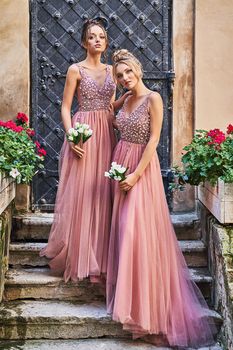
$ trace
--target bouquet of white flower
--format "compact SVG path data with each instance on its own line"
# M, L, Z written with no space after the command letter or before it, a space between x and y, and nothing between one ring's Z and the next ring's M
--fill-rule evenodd
M125 172L126 173L128 169L129 168L126 168L116 163L117 162L113 162L112 161L110 170L104 174L106 178L107 177L113 179L120 182L120 181L124 181L126 178Z
M74 127L69 129L67 135L67 140L70 142L74 142L72 143L77 144L82 140L83 144L84 143L92 136L93 132L89 125L87 124L82 124L78 122L76 122L74 126Z

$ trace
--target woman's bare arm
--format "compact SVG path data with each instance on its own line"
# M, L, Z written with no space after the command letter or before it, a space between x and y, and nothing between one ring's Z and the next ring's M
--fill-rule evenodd
M69 67L67 74L64 90L61 111L61 116L65 131L67 133L70 128L72 127L71 118L71 108L73 100L77 87L77 85L81 79L80 73L78 68L76 64L74 64ZM85 152L84 151L81 147L72 143L69 143L72 149L75 153L75 154L81 158Z
M81 78L77 65L73 65L71 66L70 66L67 73L65 85L63 94L63 98L61 110L61 116L66 134L71 127L71 108L77 85Z

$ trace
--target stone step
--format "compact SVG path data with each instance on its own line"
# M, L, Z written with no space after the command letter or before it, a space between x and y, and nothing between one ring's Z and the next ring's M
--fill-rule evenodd
M173 348L167 347L160 347L151 345L141 341L134 340L108 339L103 339L93 339L71 340L37 340L15 341L0 342L0 350L6 349L11 350L19 349L24 350L88 350L123 350L127 349L132 350L169 350ZM207 348L200 348L197 350L221 350L221 346L217 344ZM187 348L185 350L191 350L193 349Z
M14 216L13 220L13 224L12 241L19 241L24 240L33 241L47 241L49 233L53 219L53 213L28 213L26 214ZM171 217L176 233L178 239L183 240L200 239L200 224L198 216L195 212L190 212L192 213L178 214L171 215Z
M22 301L2 303L0 306L0 340L47 339L73 339L94 338L107 337L128 338L130 334L123 330L121 325L111 320L110 316L106 312L104 303L95 303L82 305L73 302L55 301L33 301ZM213 322L215 323L219 330L222 320L219 314L212 310L206 310L206 316L211 317Z
M75 300L81 302L87 302L95 300L104 300L104 296L105 292L104 288L97 284L91 284L86 280L76 283L72 282L64 283L62 277L54 276L48 268L37 268L25 269L11 269L7 272L6 277L4 295L4 299L9 301L19 299L44 299ZM212 278L206 268L192 268L190 271L192 279L196 282L206 299L209 300L211 293Z
M44 257L40 257L39 254L42 248L46 247L46 243L34 242L19 242L15 243L11 243L9 249L9 264L12 266L31 266L35 267L42 266L48 266L48 262L49 260Z
M91 283L86 279L77 283L71 282L65 283L62 277L55 276L50 269L43 267L45 268L15 269L9 269L6 274L4 294L4 300L31 299L50 299L75 300L84 303L92 302L97 300L101 301L105 301L105 287L97 283L95 284Z
M15 266L35 266L44 266L48 265L48 260L45 258L41 258L39 255L40 250L45 247L46 243L32 242L19 242L15 243L10 243L10 254L9 261L10 265ZM189 267L203 267L207 266L207 258L206 249L204 243L200 240L193 240L187 241L183 240L178 242L184 255L186 262Z

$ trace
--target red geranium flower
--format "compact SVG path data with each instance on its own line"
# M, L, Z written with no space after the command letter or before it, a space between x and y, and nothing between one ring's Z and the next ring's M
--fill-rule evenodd
M14 131L19 133L20 132L24 130L24 128L20 126L16 126L14 130Z
M28 123L28 119L29 120L26 114L24 113L19 112L16 117L17 121L24 124L24 123Z
M231 124L229 124L227 128L227 134L233 134L233 125Z
M35 131L32 129L28 128L27 130L26 128L26 132L29 137L33 137L35 135Z
M40 143L37 141L35 141L35 144L38 150L40 147Z
M210 130L207 134L207 137L209 137L213 140L207 144L216 144L214 143L220 144L226 140L226 138L225 134L221 131L219 130L221 129L212 129L214 130Z
M21 126L17 126L12 120L10 120L6 122L1 121L0 124L0 126L4 127L18 133L24 130L25 129Z
M45 149L41 148L37 150L39 151L38 152L39 156L41 156L41 157L46 155L47 153Z

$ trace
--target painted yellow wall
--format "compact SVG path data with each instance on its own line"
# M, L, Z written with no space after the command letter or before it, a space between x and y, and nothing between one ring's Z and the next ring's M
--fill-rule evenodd
M29 29L29 0L0 0L0 63L0 120L5 120L14 119L18 112L23 112L29 115L30 105L30 62L29 39L30 32ZM15 205L17 210L28 210L30 202L29 203L30 188L25 185L18 185L16 194Z
M233 125L233 0L196 0L195 21L195 128L202 128L207 129L219 127L224 130L226 125L231 122Z
M15 117L18 111L20 111L28 114L29 110L29 86L30 82L29 77L29 15L28 0L0 0L0 12L1 16L0 27L0 94L0 120L7 120Z

